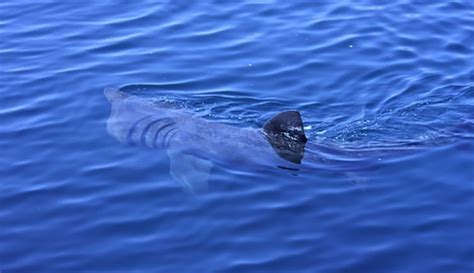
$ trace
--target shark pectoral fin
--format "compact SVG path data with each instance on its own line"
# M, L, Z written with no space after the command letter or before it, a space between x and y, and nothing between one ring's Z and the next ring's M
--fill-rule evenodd
M170 152L169 150L168 154L170 159L170 174L175 180L179 182L188 190L194 193L199 193L206 192L208 188L208 183L213 165L211 161L207 160L191 155L178 152Z

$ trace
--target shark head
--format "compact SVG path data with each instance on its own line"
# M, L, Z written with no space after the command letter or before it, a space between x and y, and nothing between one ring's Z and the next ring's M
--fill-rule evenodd
M300 164L303 158L305 145L307 141L307 138L304 131L304 128L300 113L297 111L286 111L278 114L268 121L263 128L264 134L274 150L281 158L294 163Z

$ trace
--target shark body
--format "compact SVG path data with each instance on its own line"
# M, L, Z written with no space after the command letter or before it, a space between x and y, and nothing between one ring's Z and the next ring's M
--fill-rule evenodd
M104 93L111 105L111 114L107 121L107 132L122 143L166 150L170 160L170 173L172 177L186 188L192 192L205 191L212 167L216 164L223 163L228 163L253 167L258 166L271 165L286 169L294 170L299 168L304 155L304 151L307 140L304 132L303 125L300 115L297 111L289 111L280 113L266 123L262 129L250 128L241 128L198 117L194 112L184 109L177 108L164 102L154 102L114 88L106 88Z

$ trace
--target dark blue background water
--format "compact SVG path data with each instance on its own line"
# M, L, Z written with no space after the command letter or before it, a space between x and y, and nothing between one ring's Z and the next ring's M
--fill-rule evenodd
M0 272L20 272L215 272L470 272L474 270L474 8L473 1L249 1L240 2L220 1L160 1L6 1L0 2L0 125ZM259 127L275 113L289 109L300 109L311 141L330 144L351 155L339 159L345 164L329 164L338 154L321 154L328 163L295 176L271 169L257 173L238 166L222 166L213 170L208 192L197 196L187 194L170 176L166 152L122 145L107 134L104 126L111 109L103 94L104 87L117 87L137 83L148 83L179 98L182 104L207 118L244 127Z

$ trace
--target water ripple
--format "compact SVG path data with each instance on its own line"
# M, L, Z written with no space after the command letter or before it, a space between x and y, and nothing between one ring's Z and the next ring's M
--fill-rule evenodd
M125 271L194 272L198 271L387 272L470 272L473 268L473 198L474 110L474 9L472 1L316 1L246 1L231 3L211 1L195 3L164 1L125 2L97 1L86 4L76 1L40 1L33 3L6 0L0 3L2 106L0 110L0 174L1 272ZM295 170L260 167L253 169L220 162L213 167L209 192L199 195L186 195L169 174L169 161L166 151L121 145L107 135L105 122L111 107L103 96L104 87L114 86L150 101L164 101L193 111L201 117L236 126L258 128L278 112L293 109L301 111L308 136L307 154L316 155L314 164Z

